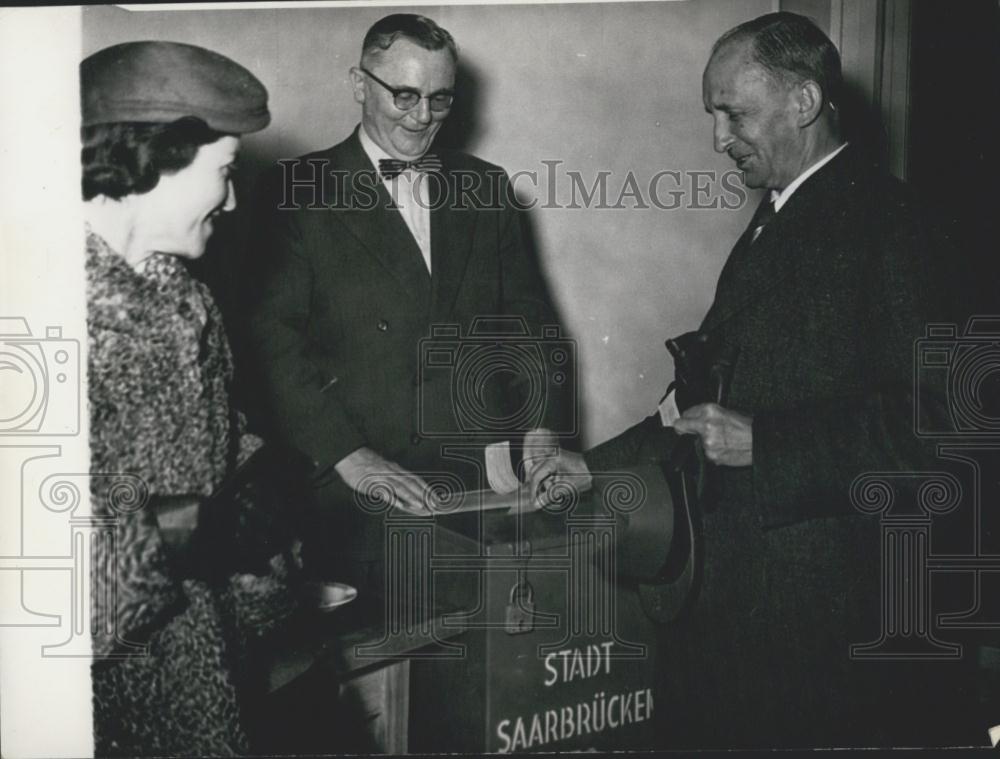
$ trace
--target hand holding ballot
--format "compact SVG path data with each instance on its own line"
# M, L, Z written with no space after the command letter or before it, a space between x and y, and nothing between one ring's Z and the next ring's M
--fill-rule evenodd
M528 491L533 497L533 505L539 509L552 502L561 485L581 490L589 489L592 483L592 475L582 454L562 448L558 444L553 433L544 429L537 429L527 433L525 440L525 475L528 486Z
M413 514L430 515L437 503L437 497L424 479L366 447L361 447L342 459L335 467L337 473L352 490L385 501L390 505Z

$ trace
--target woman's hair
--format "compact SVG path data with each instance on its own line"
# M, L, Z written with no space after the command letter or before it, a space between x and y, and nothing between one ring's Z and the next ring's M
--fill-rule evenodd
M199 118L185 117L168 123L124 122L98 124L82 128L82 188L84 201L102 195L116 200L131 194L143 194L155 188L162 174L180 171L191 164L200 146L216 142L223 134L213 130Z

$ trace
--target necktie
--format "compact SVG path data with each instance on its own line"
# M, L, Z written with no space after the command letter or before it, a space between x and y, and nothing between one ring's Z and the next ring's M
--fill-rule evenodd
M405 161L397 159L379 159L379 172L383 179L390 180L407 170L412 169L419 172L436 172L441 170L442 166L440 159L434 153L428 153L413 161Z
M768 197L758 208L751 223L752 233L750 244L753 244L757 239L766 225L773 219L776 214L773 201Z

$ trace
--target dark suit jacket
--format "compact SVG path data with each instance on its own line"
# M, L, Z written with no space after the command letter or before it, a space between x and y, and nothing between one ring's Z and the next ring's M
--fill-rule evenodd
M458 325L462 335L470 335L475 317L497 315L523 318L532 336L507 336L507 344L538 341L541 326L556 323L541 277L527 251L519 215L508 200L508 178L501 168L460 152L439 152L445 170L428 178L431 195L432 276L428 272L417 245L362 148L356 131L344 143L299 158L293 174L299 182L317 168L318 185L296 189L286 200L300 203L299 210L278 210L269 252L270 269L250 326L255 368L261 373L264 417L272 434L306 454L320 469L327 468L364 445L412 470L441 469L441 442L483 443L515 435L510 429L487 430L475 420L509 418L525 405L529 393L547 392L542 407L554 413L554 388L535 364L507 373L493 372L480 400L452 382L455 373L467 368L470 354L457 352L440 365L428 366L420 342L431 335L432 325ZM455 414L462 403L477 405L470 423Z
M723 500L753 507L761 527L774 527L816 517L855 513L848 497L849 485L860 472L901 469L925 460L926 450L913 436L914 341L924 335L927 322L946 320L952 313L940 267L943 245L900 182L875 170L860 152L849 146L795 192L751 246L748 229L734 248L721 273L714 302L699 329L711 336L718 352L734 360L726 406L754 417L753 468L742 470L719 468L715 474L722 480ZM587 453L589 462L599 470L636 457L641 446L652 457L675 439L671 431L660 432L652 419ZM940 399L943 387L921 388ZM659 436L651 447L650 433Z
M714 509L705 516L705 582L691 618L668 632L667 675L678 705L677 722L664 728L676 745L727 746L817 745L913 739L928 722L898 715L913 733L892 735L892 698L920 683L900 683L876 665L849 662L849 644L872 641L879 633L879 523L854 509L848 493L855 477L866 472L934 470L929 453L913 434L914 341L925 333L925 324L946 318L936 266L941 253L925 220L900 183L876 170L850 146L801 185L751 246L748 233L737 243L720 276L714 302L700 327L734 363L726 406L753 417L753 466L745 468L714 468ZM611 471L637 459L661 459L677 438L652 418L586 454L592 471ZM924 388L939 403L939 392ZM888 699L878 711L870 705Z

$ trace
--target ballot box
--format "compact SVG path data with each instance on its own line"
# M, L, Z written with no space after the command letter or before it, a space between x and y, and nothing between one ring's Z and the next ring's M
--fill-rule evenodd
M413 557L430 552L419 561L428 570L419 583L430 604L465 610L441 616L442 634L455 625L466 630L429 654L410 660L409 751L510 752L583 750L648 749L656 748L656 628L642 609L635 587L617 577L621 516L603 508L599 498L584 496L563 507L529 513L484 512L437 516L432 525L422 522L423 540L409 532L403 542L387 542L389 584L413 583L419 572L412 564ZM394 552L411 560L411 568L392 574L407 562L392 560Z

